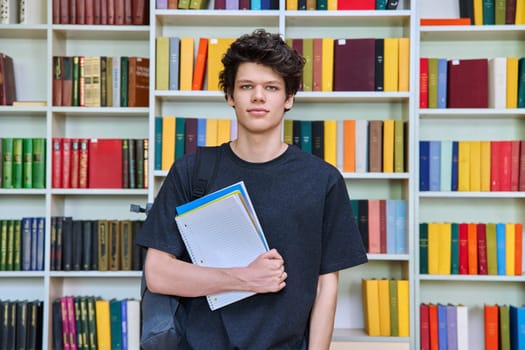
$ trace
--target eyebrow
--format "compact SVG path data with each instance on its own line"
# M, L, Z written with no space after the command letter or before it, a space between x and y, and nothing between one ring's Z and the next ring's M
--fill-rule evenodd
M237 79L235 83L254 83L254 81L249 79L239 79L238 81ZM263 82L265 84L275 84L282 85L283 83L278 80L272 80Z

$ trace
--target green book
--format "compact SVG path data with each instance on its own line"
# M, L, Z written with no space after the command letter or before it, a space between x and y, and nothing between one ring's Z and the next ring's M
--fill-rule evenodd
M121 56L120 59L120 107L127 107L128 105L128 79L129 61L129 57L127 56Z
M46 152L46 138L33 138L32 143L33 148L32 157L32 188L45 188L45 174Z
M97 350L97 339L96 326L95 297L91 296L87 296L87 319L88 325L87 338L88 348L91 350Z
M303 70L303 91L313 91L313 38L302 38L303 44L303 56L305 60L305 64Z
M506 0L494 0L494 8L495 24L498 25L505 25L506 23Z
M428 223L419 223L419 260L420 274L428 274Z
M518 108L525 108L525 57L523 57L519 59L518 68L518 104L517 102Z
M15 271L20 271L21 269L21 250L22 240L21 221L19 220L13 220L13 265L12 269Z
M451 274L459 274L459 224L457 223L451 223Z
M23 143L22 138L13 138L12 164L12 188L22 188L23 167L22 166L22 153Z
M177 159L185 154L185 118L176 118L175 133L175 159Z
M488 275L498 275L497 256L496 230L496 224L492 223L486 223L486 238L487 260L487 269Z
M0 271L4 271L7 270L7 252L8 224L8 220L0 220Z
M15 234L15 227L14 220L7 220L7 238L6 259L6 270L8 271L12 271L13 269L14 256Z
M389 287L390 309L390 314L391 332L391 336L399 336L399 322L398 303L397 280L393 279L389 279Z
M33 149L32 142L32 138L24 138L22 144L22 171L23 175L22 188L32 188L32 155Z
M499 350L511 350L510 333L510 320L509 305L498 305L499 317L499 335L500 345ZM520 328L524 325L520 325Z
M405 149L404 144L405 146L404 127L404 120L394 120L394 172L404 172L404 166L405 160L404 162Z
M428 58L428 108L437 108L438 98L437 99L438 93L438 58Z
M81 70L80 63L80 57L78 56L73 56L72 59L72 106L80 106L80 73L81 75L80 68Z

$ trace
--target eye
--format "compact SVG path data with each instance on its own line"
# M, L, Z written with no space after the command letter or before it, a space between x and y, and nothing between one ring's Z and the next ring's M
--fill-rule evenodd
M242 84L241 86L240 84L240 89L244 90L248 90L252 88L252 85L250 84Z
M266 86L266 90L272 91L276 91L280 89L278 87L273 85L268 85L270 86Z

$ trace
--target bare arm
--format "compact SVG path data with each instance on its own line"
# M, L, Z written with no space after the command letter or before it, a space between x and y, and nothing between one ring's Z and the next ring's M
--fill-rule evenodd
M330 346L333 330L336 306L337 302L338 278L338 272L334 272L319 276L317 290L317 295L313 306L310 323L309 345L309 349L316 350L327 350Z
M168 294L187 297L198 297L233 290L260 293L276 292L284 288L287 275L284 269L283 259L275 249L260 255L246 267L226 268L215 268L203 267L179 260L175 256L159 250L149 248L147 253L145 267L146 281L149 290L156 293Z

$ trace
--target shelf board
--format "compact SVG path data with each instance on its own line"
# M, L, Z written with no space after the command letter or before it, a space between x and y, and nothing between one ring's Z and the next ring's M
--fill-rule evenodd
M55 106L51 108L53 113L62 113L70 115L100 114L122 115L124 117L128 117L131 115L140 115L147 116L149 112L149 107L59 107Z
M513 41L525 39L525 25L512 26L508 25L482 25L478 26L421 26L420 39L422 42L429 41L481 41L487 41L494 40L503 41L508 40Z
M419 191L419 198L495 198L508 198L512 199L519 198L525 198L525 192L495 192L497 191L489 192L445 192L423 191Z
M50 277L55 278L140 278L142 275L142 271L51 271L49 273Z
M396 180L394 179L404 180L409 179L409 173L341 173L345 179L368 179L391 180ZM165 177L169 171L165 170L155 170L153 174L156 177Z
M7 189L4 188L0 189L0 195L15 195L19 196L28 195L30 196L35 195L45 195L46 191L46 189L34 189L30 188L24 189L25 188Z
M11 39L38 39L47 40L47 24L36 24L32 25L18 24L0 24L0 39L4 38Z
M420 119L435 118L470 118L474 119L487 118L508 118L525 117L525 108L515 109L506 109L484 108L465 108L461 109L457 108L435 109L420 109L419 112Z
M19 279L30 278L42 278L47 274L43 271L1 271L0 274L0 278L15 278Z
M106 41L117 40L121 40L140 41L138 40L149 41L150 31L149 26L128 25L52 25L53 33L57 34L64 39L73 40L101 40Z
M367 254L369 261L409 261L411 257L407 254Z
M364 329L349 329L335 328L333 332L332 339L334 341L348 341L371 342L395 342L408 343L410 338L406 337L372 337L367 335Z
M348 27L375 27L379 26L400 27L404 27L410 25L411 11L409 10L381 11L341 11L285 11L285 18L286 26L303 26L307 25L313 27L318 26L339 27L343 26Z
M495 282L499 283L504 282L525 282L525 276L514 276L492 275L419 275L419 279L422 281L445 281L456 282L460 281L465 282Z
M234 10L223 10L219 11L211 10L155 10L156 18L162 26L206 27L213 23L214 27L250 26L251 27L257 26L262 27L275 27L279 25L279 11L275 10L255 11L248 10L244 11Z
M147 195L148 190L146 189L94 189L88 188L90 189L70 189L72 188L64 189L57 189L53 188L55 189L51 189L51 194L56 195L84 195L89 196L93 195L96 196L101 195L120 196L143 195Z

